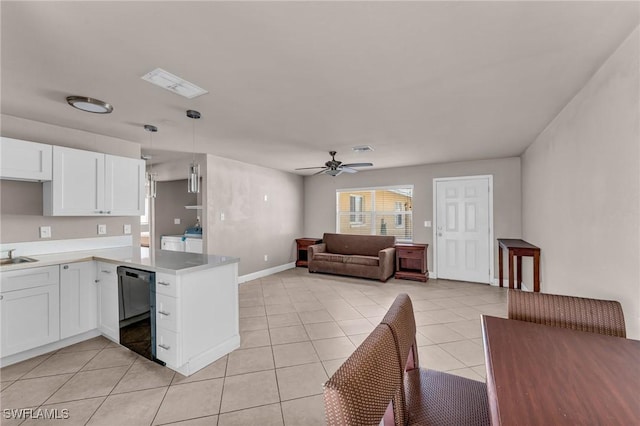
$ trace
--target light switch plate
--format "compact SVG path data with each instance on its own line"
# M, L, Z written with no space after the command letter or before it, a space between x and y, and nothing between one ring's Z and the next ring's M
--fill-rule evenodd
M49 226L41 226L39 229L40 234L40 238L51 238L51 227Z
M225 220L225 215L224 213L220 213L220 220L223 221Z
M174 224L178 225L179 224L181 223L181 219L179 218L174 218Z
M107 228L106 224L99 224L98 227L98 235L106 235L107 233Z
M123 233L126 234L131 234L131 225L129 224L125 224L123 227Z
M266 193L264 196L264 201L267 202L268 200L268 196Z

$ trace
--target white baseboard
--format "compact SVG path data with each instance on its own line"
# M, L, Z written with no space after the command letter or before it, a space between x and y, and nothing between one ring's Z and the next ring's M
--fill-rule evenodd
M499 286L499 278L494 278L494 279L491 283L492 286ZM508 289L509 287L509 283L508 279L503 279L503 287ZM526 283L522 283L522 290L527 291L532 291L524 284Z
M131 234L121 236L112 236L91 238L56 240L35 241L15 243L4 243L0 244L0 250L5 251L11 249L15 249L14 256L34 256L55 253L81 251L89 250L106 249L119 247L132 246L133 242Z
M238 277L238 282L239 284L272 275L276 273L295 268L295 262L289 263L266 269L252 273L244 275Z
M1 358L0 361L0 367L5 367L31 358L74 344L96 337L102 334L96 329L90 331L45 345Z

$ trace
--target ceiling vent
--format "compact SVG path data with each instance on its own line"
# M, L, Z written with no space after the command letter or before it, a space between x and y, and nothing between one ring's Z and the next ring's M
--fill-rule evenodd
M373 149L371 146L367 145L362 145L360 146L355 146L351 149L354 151L360 153L360 152L364 152L373 151Z
M160 87L187 98L192 99L208 93L209 92L194 84L168 72L160 68L156 68L156 69L148 73L141 77L142 79Z

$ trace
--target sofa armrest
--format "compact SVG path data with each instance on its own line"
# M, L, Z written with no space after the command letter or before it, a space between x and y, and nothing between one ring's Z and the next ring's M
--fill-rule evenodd
M315 254L317 253L321 253L326 252L326 245L325 243L321 243L319 244L311 245L307 247L308 255L308 260L312 260L313 259Z
M393 246L379 251L380 280L385 281L394 274L395 268L395 254L396 250Z

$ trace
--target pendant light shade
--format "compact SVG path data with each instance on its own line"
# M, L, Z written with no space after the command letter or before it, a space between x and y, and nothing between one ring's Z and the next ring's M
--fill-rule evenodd
M151 163L149 168L149 172L146 173L145 187L146 191L146 197L155 199L157 194L156 176L153 172L153 164ZM152 148L153 134L158 131L157 127L152 125L146 124L148 125L144 125L144 129L150 133L150 149ZM147 159L151 159L150 155Z
M201 116L199 112L194 110L187 110L186 115L190 118L194 120L193 125L193 158L188 171L188 193L200 193L200 166L195 160L195 120L199 119Z

